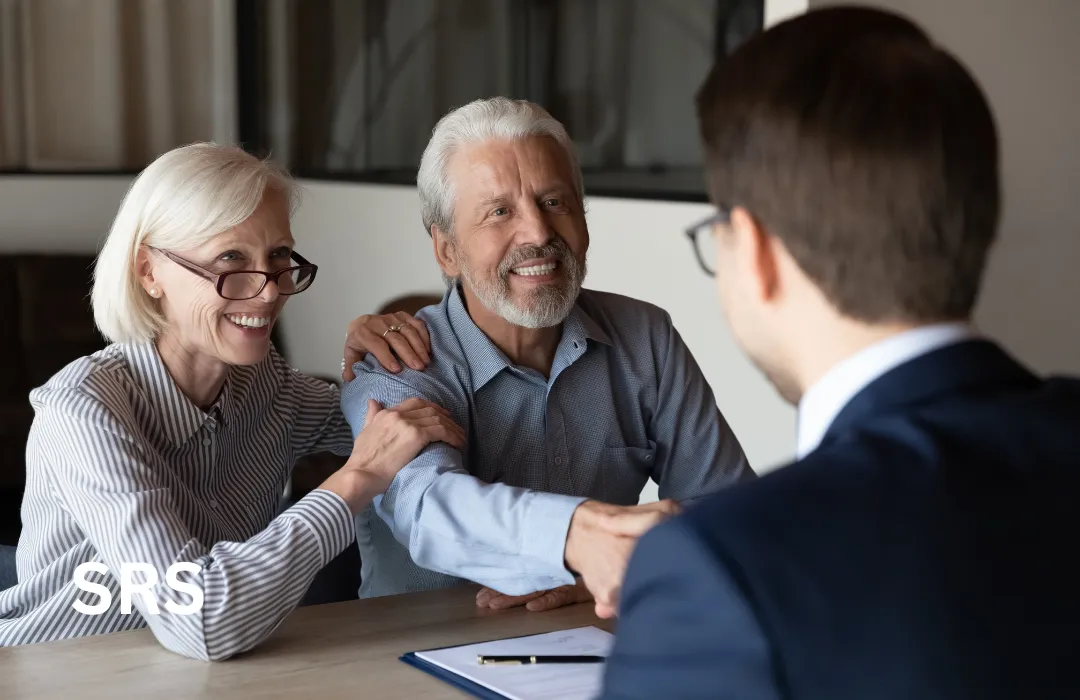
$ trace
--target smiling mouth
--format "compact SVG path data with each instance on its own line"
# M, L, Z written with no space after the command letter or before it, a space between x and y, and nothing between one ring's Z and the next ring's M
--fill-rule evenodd
M511 268L511 272L517 275L526 277L533 276L541 276L551 274L557 267L557 262L544 263L515 268Z
M265 327L271 323L272 319L270 316L262 316L243 314L226 314L225 317L236 326L247 329L259 329Z

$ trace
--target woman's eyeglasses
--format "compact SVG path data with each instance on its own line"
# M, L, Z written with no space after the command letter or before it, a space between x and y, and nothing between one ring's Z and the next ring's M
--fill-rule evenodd
M714 277L716 273L717 249L715 235L715 226L719 224L727 224L730 220L730 213L725 210L719 210L718 212L700 221L685 229L685 233L690 240L695 252L698 263L706 274Z
M152 248L182 267L214 283L217 293L223 298L230 300L245 300L257 297L270 281L275 281L280 295L295 295L309 288L314 280L318 266L310 263L296 252L291 253L291 259L299 265L272 272L250 270L215 273L168 251Z

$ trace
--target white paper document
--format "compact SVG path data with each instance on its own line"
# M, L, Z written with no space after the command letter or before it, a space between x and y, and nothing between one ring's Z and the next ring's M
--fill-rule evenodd
M600 694L604 664L543 664L512 666L478 665L477 655L531 656L536 655L590 655L607 656L615 637L607 632L591 626L537 635L415 653L417 657L443 668L514 700L592 700Z

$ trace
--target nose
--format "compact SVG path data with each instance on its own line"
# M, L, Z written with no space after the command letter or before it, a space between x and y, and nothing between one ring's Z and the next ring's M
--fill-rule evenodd
M269 304L274 303L279 296L279 289L277 281L274 279L268 279L258 296L258 298Z
M516 244L521 245L530 245L543 246L552 240L554 233L543 213L535 203L522 208L516 235Z

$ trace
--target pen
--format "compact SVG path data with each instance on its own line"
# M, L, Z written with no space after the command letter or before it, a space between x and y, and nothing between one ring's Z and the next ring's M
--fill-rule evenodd
M603 656L579 655L547 656L543 655L510 656L478 655L477 660L479 665L517 665L540 664L571 664L602 663L607 659Z

